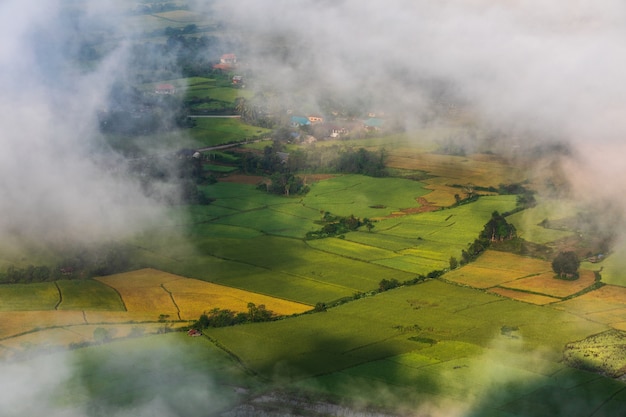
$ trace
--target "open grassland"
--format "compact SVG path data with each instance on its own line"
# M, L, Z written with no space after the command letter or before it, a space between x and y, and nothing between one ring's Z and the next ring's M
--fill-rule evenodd
M14 311L37 310L54 310L57 305L60 301L60 295L55 283L49 282L44 283L1 285L0 286L0 311Z
M189 134L202 146L211 146L256 139L270 132L268 129L248 125L237 118L196 118L196 125L189 130Z
M117 311L124 311L124 305L118 293L110 287L96 280L62 280L56 282L61 292L62 300L58 307L59 310L94 310Z

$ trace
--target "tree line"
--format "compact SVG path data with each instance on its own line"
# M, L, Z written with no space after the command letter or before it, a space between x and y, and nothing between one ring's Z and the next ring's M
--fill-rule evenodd
M270 321L276 319L276 314L272 311L267 309L265 305L261 304L257 306L253 302L247 303L247 312L236 312L229 309L225 309L215 308L201 315L198 320L191 327L198 330L209 328L224 327L247 323Z
M127 248L117 244L107 244L102 246L80 249L65 257L54 266L46 265L29 265L25 267L8 266L4 272L0 272L0 283L10 284L19 283L25 284L39 282L55 281L62 279L76 279L89 278L95 276L102 276L127 271L131 265L131 257L130 252Z

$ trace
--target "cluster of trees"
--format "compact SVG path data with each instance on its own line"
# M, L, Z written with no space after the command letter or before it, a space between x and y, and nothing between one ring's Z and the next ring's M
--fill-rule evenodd
M307 232L306 235L306 239L318 239L341 235L348 232L356 230L362 226L365 226L370 232L375 226L372 220L365 218L361 219L353 215L347 216L338 216L334 215L329 212L324 212L322 219L316 223L324 224L320 230Z
M287 196L295 194L299 194L300 195L305 194L309 191L309 187L304 182L302 178L289 172L276 172L270 176L267 180L258 186L259 189L263 189L272 194L283 195Z
M22 268L13 266L9 266L4 273L0 273L0 282L9 284L18 283L30 283L52 281L63 279L72 279L108 275L128 270L131 265L131 257L128 249L116 244L108 244L90 248L83 248L70 255L66 256L56 266L40 265L36 266L32 265Z
M262 322L274 320L276 317L275 313L268 309L262 304L258 306L250 302L247 306L247 312L238 312L238 313L228 309L222 309L216 308L207 313L201 315L199 319L192 327L199 330L205 329L211 327L225 327L243 323Z
M468 245L468 249L461 252L461 261L455 257L451 257L449 261L449 268L453 270L474 260L489 247L492 242L501 242L514 239L517 237L515 226L506 221L505 217L497 211L494 211L490 220L485 225L478 238Z
M144 194L156 200L168 205L187 204L198 204L203 205L210 204L213 200L206 195L198 185L214 183L216 180L214 176L206 174L202 167L203 162L201 158L192 156L196 153L192 150L181 150L178 154L151 158L146 157L135 160L129 166L130 173L139 179Z
M265 148L262 154L247 153L242 155L239 161L241 170L248 174L265 174L277 172L301 172L322 173L333 172L359 174L377 177L383 177L388 175L385 165L386 154L384 150L376 152L369 151L363 148L355 149L337 145L325 147L313 147L306 149L300 149L290 152L287 158L281 158L278 153L285 150L285 145L275 140L272 145Z
M107 110L99 113L99 123L100 129L103 133L129 135L134 136L169 131L173 129L192 127L194 122L183 109L182 100L175 95L158 95L140 91L136 88L122 83L116 83L112 87L108 97Z
M565 251L559 253L552 262L552 268L559 278L563 279L574 280L578 278L579 276L578 270L580 265L580 261L576 253L572 251Z

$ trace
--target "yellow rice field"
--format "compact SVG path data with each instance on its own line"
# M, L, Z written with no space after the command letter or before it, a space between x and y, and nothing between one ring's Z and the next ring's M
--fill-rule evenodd
M265 304L266 308L280 315L289 315L310 310L311 306L198 280L179 276L152 269L141 270L98 278L98 280L110 286L119 292L133 320L154 320L161 314L167 314L172 319L195 320L203 313L215 308L228 309L235 311L247 311L247 305L251 302L257 305ZM107 312L87 312L87 317L90 323L94 322L98 317L103 319L123 316L123 313Z
M42 328L85 323L82 312L78 311L8 311L6 312L0 312L0 339L11 337L26 332L32 331L38 328Z
M394 168L425 171L433 175L440 177L450 183L464 184L471 183L482 186L492 186L496 187L500 184L518 182L524 179L524 174L512 169L510 165L499 161L496 157L488 155L478 155L460 156L426 153L420 150L405 148L390 150L386 163L388 167Z
M247 311L247 305L251 302L257 305L265 305L267 309L279 315L290 315L311 310L311 306L233 288L192 279L182 279L180 280L172 281L164 285L167 290L171 292L174 299L180 310L180 317L184 320L192 320L196 319L205 312L215 308L228 309L235 311Z
M626 287L611 285L606 285L575 298L558 303L556 307L565 311L587 317L594 317L594 320L598 320L605 323L610 323L622 321L626 322Z
M545 273L552 270L550 263L541 260L524 257L510 253L488 250L475 261L449 273L444 276L448 280L477 288L488 288L503 284L533 275Z
M506 270L487 268L478 266L473 264L469 264L461 268L451 271L444 276L447 280L477 288L486 289L511 281L520 276L514 272Z
M552 270L550 263L542 260L531 258L521 256L507 252L503 252L491 250L486 250L472 265L479 266L485 268L509 271L515 272L518 277L534 274L544 273Z
M563 298L579 292L587 288L595 283L595 276L593 271L581 270L580 276L577 280L571 281L563 280L555 278L553 272L548 272L538 275L520 279L501 285L507 288L533 292L555 297Z
M560 301L560 299L552 297L541 295L528 293L509 289L496 287L488 290L488 292L500 295L509 298L533 304L540 305L544 305L549 304Z

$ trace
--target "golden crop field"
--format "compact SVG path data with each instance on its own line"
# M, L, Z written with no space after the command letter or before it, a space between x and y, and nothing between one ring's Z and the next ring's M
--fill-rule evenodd
M560 299L552 297L519 291L514 290L505 288L496 287L488 290L488 292L500 295L509 298L533 304L540 305L544 305L560 301Z
M386 163L388 167L393 168L424 171L436 176L444 178L450 183L465 184L470 183L482 186L497 186L504 183L512 183L522 181L524 177L521 172L511 168L510 164L503 163L494 156L478 154L479 155L460 156L426 153L421 150L406 148L390 150Z
M571 313L580 315L595 321L609 325L617 329L626 330L626 287L611 285L605 285L593 291L584 294L578 297L558 303L556 307Z
M487 250L472 264L485 268L496 269L514 272L522 276L547 272L552 270L551 263L538 259L525 257L507 252L503 252L491 250Z
M0 339L10 337L39 328L43 328L73 324L83 324L84 320L82 312L78 311L60 311L50 310L48 311L12 311L0 312Z
M128 312L133 313L151 313L152 316L162 314L178 317L178 310L172 299L171 295L161 286L168 282L179 279L185 279L178 276L164 272L151 269L143 269L136 271L97 278L95 278L99 281L114 288L120 295Z
M445 274L445 279L458 283L481 289L490 288L513 280L519 277L519 273L515 275L514 271L481 267L473 264L469 264Z
M478 288L489 288L532 275L542 274L552 270L549 262L525 257L506 252L487 250L474 262L452 271L444 276L448 280Z
M129 313L105 312L86 312L87 320L91 323L100 322L112 322L118 318L126 317L125 321L133 319L137 321L156 320L160 314L170 315L169 319L195 320L202 314L215 308L228 309L235 311L247 311L247 305L251 302L257 305L265 305L267 309L281 315L289 315L310 310L311 306L238 289L180 276L152 269L144 269L136 271L98 278L102 282L116 289L120 294Z
M424 183L428 185L425 188L432 190L431 192L423 196L423 198L433 205L440 207L446 207L450 206L456 202L455 194L460 194L458 188L448 186L443 184L439 184L435 183L430 180L425 180Z
M595 276L593 271L581 270L579 279L573 281L563 280L555 278L553 272L548 272L541 274L508 282L502 286L507 288L533 292L550 296L562 298L575 294L587 288L595 283Z
M165 286L172 294L180 310L181 320L195 320L202 314L215 308L226 309L241 312L247 311L247 305L251 302L257 305L265 305L267 309L279 315L291 315L311 310L311 306L238 289L192 279L184 279L168 282Z

